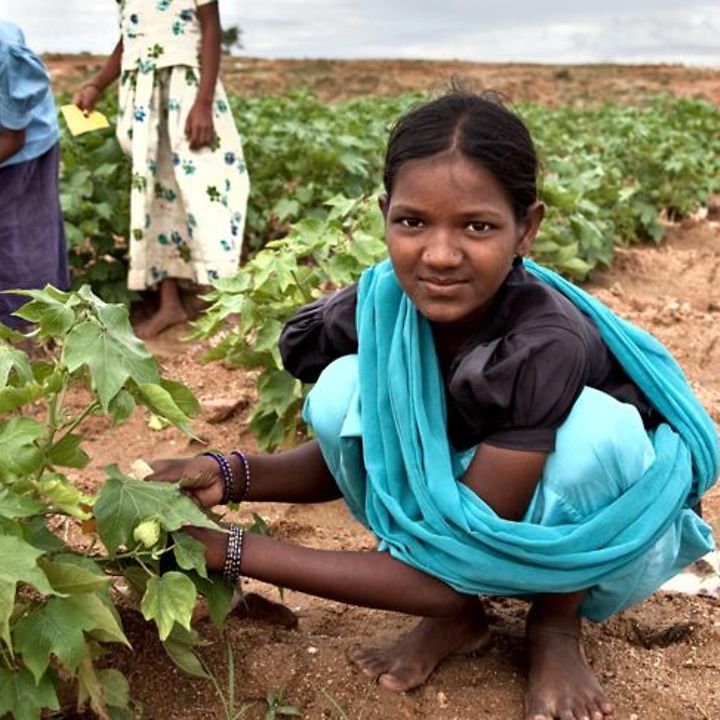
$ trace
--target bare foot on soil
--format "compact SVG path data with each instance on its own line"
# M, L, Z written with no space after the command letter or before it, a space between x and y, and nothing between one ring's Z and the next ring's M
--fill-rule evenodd
M424 618L408 633L385 649L359 648L348 652L350 661L365 674L377 678L378 685L395 692L404 692L422 685L441 661L449 655L458 652L476 652L488 646L490 634L482 605L478 603L474 609L463 616L447 618Z
M135 329L135 333L140 339L145 340L151 339L156 337L165 330L171 327L184 322L188 321L188 315L182 306L166 309L162 308L148 319L138 324Z
M561 626L550 626L532 618L528 621L527 646L529 665L528 688L526 694L526 720L603 720L613 714L613 706L608 700L586 659L582 646L579 622L570 625L566 628Z

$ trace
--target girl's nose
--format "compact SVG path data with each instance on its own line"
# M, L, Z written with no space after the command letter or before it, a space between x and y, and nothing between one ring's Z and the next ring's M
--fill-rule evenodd
M428 266L439 267L454 267L458 265L462 262L463 255L462 250L458 243L453 238L452 233L442 230L438 230L428 237L423 252L423 260Z

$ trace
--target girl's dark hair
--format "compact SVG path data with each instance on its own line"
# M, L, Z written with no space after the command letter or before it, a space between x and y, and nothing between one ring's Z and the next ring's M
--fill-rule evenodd
M386 153L383 181L387 194L391 195L397 172L408 161L456 151L486 168L504 188L517 219L524 220L528 209L537 199L538 160L528 129L518 116L505 107L497 94L487 91L479 95L454 87L449 93L415 108L400 118L391 131Z

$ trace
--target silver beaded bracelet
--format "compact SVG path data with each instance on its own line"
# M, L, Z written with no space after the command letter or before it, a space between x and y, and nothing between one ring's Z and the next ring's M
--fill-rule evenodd
M223 571L223 580L227 585L236 586L240 578L241 570L241 562L244 534L244 529L235 525L229 529L228 543Z

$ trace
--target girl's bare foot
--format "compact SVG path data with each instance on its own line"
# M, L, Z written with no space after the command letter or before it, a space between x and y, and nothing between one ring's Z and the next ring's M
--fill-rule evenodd
M551 622L541 617L534 617L532 611L528 619L526 640L529 663L528 687L526 695L526 720L603 720L612 715L613 709L587 661L582 647L580 621L577 617L564 623L553 617Z
M174 278L166 278L159 283L159 294L160 302L158 311L148 319L138 324L135 330L137 336L144 341L155 337L168 328L188 320L188 315L182 302L178 281Z
M424 618L408 633L386 648L380 649L360 648L349 652L349 659L365 674L377 678L378 684L387 689L396 692L404 692L420 686L446 656L458 652L473 652L485 648L489 641L489 629L482 605L479 601L464 615L442 618Z
M153 315L148 319L138 324L135 330L136 335L143 340L152 339L170 327L188 321L188 315L181 305L168 308L162 307Z

